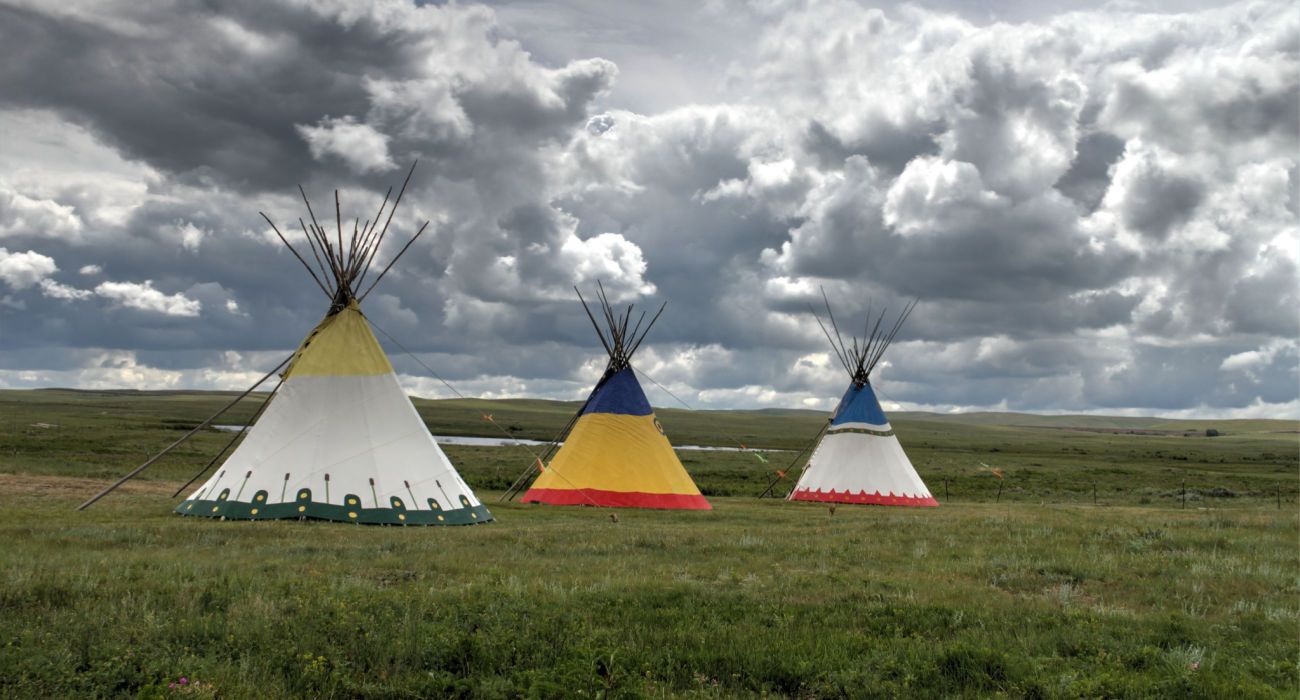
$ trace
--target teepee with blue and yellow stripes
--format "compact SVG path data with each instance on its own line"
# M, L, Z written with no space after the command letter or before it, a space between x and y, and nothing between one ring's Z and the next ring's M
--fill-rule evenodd
M631 364L631 357L663 310L663 306L642 331L645 313L629 331L632 305L620 315L614 312L601 288L600 300L606 328L604 332L579 292L579 296L609 357L607 369L574 419L562 445L521 500L526 503L669 509L708 509L712 508L679 461L640 385Z

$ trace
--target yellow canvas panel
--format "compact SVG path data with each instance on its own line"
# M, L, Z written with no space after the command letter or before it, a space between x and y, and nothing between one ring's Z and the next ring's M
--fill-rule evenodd
M286 374L286 378L306 376L378 375L394 372L391 364L379 345L357 303L353 301L345 308L336 314L326 317L304 341L298 350Z
M553 460L531 487L540 490L592 489L649 494L683 494L696 495L700 492L679 461L668 440L657 427L653 414L642 416L600 413L589 413L579 419Z

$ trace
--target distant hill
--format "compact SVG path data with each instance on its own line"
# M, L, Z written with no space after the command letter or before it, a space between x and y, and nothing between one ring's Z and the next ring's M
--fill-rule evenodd
M1202 430L1219 426L1227 426L1242 432L1275 431L1295 431L1300 428L1300 422L1281 419L1170 419L1143 416L1138 417L1079 414L1041 414L1014 412L980 412L940 413L920 411L893 411L888 413L891 421L935 421L966 425L996 425L1051 428L1086 428L1181 431L1186 430ZM415 398L416 405L439 406L456 406L546 412L558 410L576 411L582 403L577 401L558 401L542 399L427 399ZM827 411L791 408L763 408L759 409L703 409L692 412L698 414L821 419L828 415ZM673 407L655 406L656 413L663 414L688 411Z
M902 411L890 413L891 423L903 434L932 434L937 430L965 434L968 430L1073 431L1100 433L1204 436L1208 429L1225 435L1297 433L1300 423L1292 420L1193 420L1083 415L1047 415L1005 412L977 412L950 414ZM678 408L656 407L657 414L674 443L783 449L801 449L820 429L829 415L824 411L788 408L690 411ZM489 437L506 436L548 440L556 435L580 407L582 402L539 399L414 399L414 404L434 434ZM157 412L173 415L177 421L201 421L240 392L224 391L162 391L41 389L33 390L0 390L0 401L16 406L25 402L62 403L130 414ZM265 394L255 394L217 422L235 424L248 420Z

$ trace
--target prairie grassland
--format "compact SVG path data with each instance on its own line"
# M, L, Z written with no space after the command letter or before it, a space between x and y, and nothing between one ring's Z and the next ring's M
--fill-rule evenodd
M1291 420L1173 421L1159 419L1009 414L936 415L900 413L891 420L913 463L936 495L948 502L1094 503L1114 505L1182 505L1184 483L1189 506L1260 508L1278 504L1293 507L1300 495L1300 425ZM183 434L236 395L228 392L114 392L49 390L41 391L0 391L0 472L116 479ZM807 411L690 411L656 409L669 437L677 444L766 447L763 463L754 454L682 451L680 456L706 496L757 496L775 470L784 468L819 431L825 415ZM549 439L566 423L577 404L534 400L417 401L417 406L434 434ZM446 450L474 488L503 489L533 460L525 448L497 449L449 446ZM229 434L205 430L141 476L145 480L186 480L197 471L230 440ZM256 395L221 418L221 424L241 424L250 419L263 396ZM998 497L999 483L983 465L1000 470L1005 477ZM1222 432L1221 437L1203 437L1207 428ZM1171 431L1167 434L1137 434L1153 430ZM496 426L483 421L490 414Z
M44 392L0 393L0 606L0 695L8 697L301 697L974 696L1081 697L1295 697L1300 690L1300 543L1295 442L1294 423L1219 424L1223 438L1107 434L922 420L896 420L899 434L933 490L946 477L953 496L943 508L922 510L801 504L754 499L780 453L764 465L749 454L682 452L683 460L716 505L712 512L617 511L497 504L498 491L530 458L518 448L447 448L499 521L467 528L388 528L305 522L218 522L172 516L170 494L229 438L211 432L85 513L72 512L76 504L211 411L212 396L39 397ZM703 422L793 441L801 436L771 415L702 415ZM1001 503L992 503L997 480L969 464L992 456L1007 473ZM1182 478L1216 496L1196 494L1185 511L1171 482ZM473 425L479 407L422 407ZM670 436L704 430L664 417ZM166 688L183 676L191 682L184 691ZM1090 505L1093 481L1104 505Z

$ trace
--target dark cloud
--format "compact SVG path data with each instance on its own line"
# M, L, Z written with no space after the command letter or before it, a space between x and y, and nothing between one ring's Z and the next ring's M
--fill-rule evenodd
M0 293L0 384L236 386L295 345L325 311L324 297L256 214L260 209L290 230L301 212L294 185L302 181L324 215L338 186L346 217L370 217L386 189L419 157L419 169L378 260L383 266L425 218L431 229L367 301L369 317L469 393L581 396L600 364L600 350L571 290L603 280L615 299L647 310L671 302L640 359L641 369L697 404L713 406L826 405L843 383L806 308L825 288L854 329L870 308L921 301L878 380L887 397L917 407L1251 413L1296 412L1297 278L1298 21L1280 2L1230 6L1176 16L1110 9L1061 16L1046 6L1004 8L999 16L1026 23L989 25L987 14L956 3L960 17L911 6L870 9L851 3L621 12L577 2L419 8L400 0L316 5L248 0L182 6L124 4L58 9L28 4L0 7L0 121L29 137L0 155ZM446 395L446 389L381 335L415 391Z
M1076 156L1069 169L1056 184L1057 189L1078 203L1084 212L1090 214L1099 206L1110 183L1110 169L1124 152L1124 141L1111 134L1100 131L1094 131L1081 137L1076 147Z
M885 169L894 174L901 172L908 162L917 156L930 155L939 152L935 138L939 132L939 125L922 123L899 125L877 118L863 132L858 138L845 142L815 118L809 122L802 147L826 169L834 169L842 166L845 160L854 155L864 156L874 165Z

